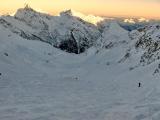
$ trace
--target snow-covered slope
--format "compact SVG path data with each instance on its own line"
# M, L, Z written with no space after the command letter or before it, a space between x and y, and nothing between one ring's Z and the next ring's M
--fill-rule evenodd
M159 107L159 91L160 93L159 84L159 77L153 76L151 70L154 66L154 64L144 67L140 67L131 71L129 69L137 58L129 59L122 63L118 62L122 57L126 51L126 49L123 44L111 49L104 49L97 54L94 53L94 48L90 48L86 53L79 55L75 55L63 52L45 43L37 41L29 41L25 40L1 26L0 27L0 71L2 74L0 78L0 120L19 120L24 119L35 120L54 119L63 120L67 119L72 120L84 119L91 120L140 120L138 119L148 120L152 119L158 120L160 112ZM142 82L142 87L138 89L138 82Z
M121 27L120 26L117 22L118 21L112 20L110 21L104 21L103 24L102 22L100 26L102 33L101 37L97 40L97 45L102 47L103 48L109 49L120 44L128 44L129 40L130 42L129 34L128 36L129 31L127 31Z
M79 18L63 13L58 17L45 18L46 14L39 17L39 13L36 12L37 17L33 18L33 22L27 17L25 20L18 12L16 17L4 16L0 17L0 120L159 120L160 118L160 87L159 74L156 69L157 74L153 74L155 69L159 66L159 59L150 59L154 56L159 57L159 37L160 31L158 24L153 24L129 33L118 25L116 21L112 21L104 24L101 30L101 37L96 40L97 46L92 46L83 53L78 55L68 53L54 47L48 43L39 41L32 38L33 36L42 40L42 37L38 35L39 31L44 30L43 21L47 24L51 22L53 27L55 28L49 27L49 30L60 28L60 34L64 33L77 25L82 26L78 29L89 29L90 24L86 23L83 24ZM75 39L81 40L82 34L75 30L72 34ZM61 20L66 20L65 28L60 26ZM141 60L146 54L152 57L147 58L140 63ZM141 83L141 87L138 87L138 83ZM31 40L26 40L26 36ZM98 44L102 44L99 48ZM91 28L96 27L91 25ZM76 24L70 24L76 22ZM54 38L53 40L58 40Z

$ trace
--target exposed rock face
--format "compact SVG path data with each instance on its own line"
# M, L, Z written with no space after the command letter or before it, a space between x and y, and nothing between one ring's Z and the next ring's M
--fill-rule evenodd
M155 61L160 59L160 51L159 53L160 47L160 35L159 37L160 31L160 25L156 24L152 24L154 25L150 25L143 28L141 28L135 31L132 31L130 34L132 39L135 40L136 40L135 47L138 50L143 50L143 53L140 60L140 63L144 65L153 63Z

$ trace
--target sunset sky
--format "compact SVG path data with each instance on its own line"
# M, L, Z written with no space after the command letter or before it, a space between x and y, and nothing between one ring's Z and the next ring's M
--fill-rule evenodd
M73 9L77 11L82 12L86 14L91 14L107 16L132 16L134 17L139 16L153 18L160 18L160 0L0 0L0 14L14 13L17 9L17 8L21 8L25 6L23 5L26 3L28 3L32 8L48 12L51 14L56 14L61 11L68 9Z

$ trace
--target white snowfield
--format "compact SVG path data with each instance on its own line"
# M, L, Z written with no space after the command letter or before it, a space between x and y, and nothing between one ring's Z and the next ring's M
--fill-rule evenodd
M103 48L93 47L89 48L86 52L78 55L65 52L55 48L48 44L40 41L27 40L22 38L16 34L13 33L8 29L1 25L0 26L0 106L0 120L160 120L160 74L153 74L156 67L160 60L155 60L153 63L143 66L139 62L141 57L145 50L141 48L137 49L134 47L136 40L132 40L128 37L129 33L118 26L114 21L104 32L102 35ZM125 55L128 50L132 56ZM137 87L139 83L141 83L141 88ZM133 33L131 37L135 37Z

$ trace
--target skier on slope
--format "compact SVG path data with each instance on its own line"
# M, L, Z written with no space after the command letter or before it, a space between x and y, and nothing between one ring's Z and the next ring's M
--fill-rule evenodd
M138 87L141 87L141 83L139 81Z

